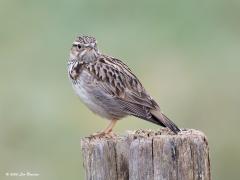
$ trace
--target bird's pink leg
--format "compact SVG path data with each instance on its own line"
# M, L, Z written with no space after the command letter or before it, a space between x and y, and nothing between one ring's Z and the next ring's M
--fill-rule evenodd
M107 136L108 138L108 136L111 137L115 135L111 133L113 129L116 124L117 120L116 119L112 119L109 124L109 125L106 127L107 128L102 131L97 133L95 133L90 136L95 137Z
M116 124L117 120L116 119L112 119L107 127L103 132L106 134L110 134L108 133L112 132L113 129Z

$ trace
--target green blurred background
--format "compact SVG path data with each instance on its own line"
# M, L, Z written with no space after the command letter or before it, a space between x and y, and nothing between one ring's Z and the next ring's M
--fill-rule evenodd
M91 1L69 0L47 1L21 0L0 0L0 137L0 180L19 179L64 180L69 179L84 179L80 147L80 138L102 129L106 126L108 122L94 115L82 104L74 93L67 77L66 66L70 47L76 35L81 34L91 35L97 38L99 47L102 52L124 60L136 74L149 92L160 104L164 112L177 124L183 128L193 128L201 130L207 135L210 144L212 178L218 180L239 179L240 148L239 139L239 128L240 122L238 118L240 102L240 1L234 0L207 0L197 1L189 0L181 1L177 0L169 1L131 1L125 0L119 1L101 0ZM118 123L115 130L123 135L128 129L147 128L158 129L155 125L131 117L125 119ZM39 177L6 177L6 172L23 172L40 173Z

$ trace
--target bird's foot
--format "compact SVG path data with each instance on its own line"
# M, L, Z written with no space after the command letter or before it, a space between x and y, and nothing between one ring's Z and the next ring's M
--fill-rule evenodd
M100 131L102 132L93 133L93 134L88 137L91 138L112 138L118 136L116 134L111 131L109 132Z
M115 134L115 133L111 131L111 132L106 133L105 136L107 138L113 138L117 136L117 134Z
M105 132L100 131L102 132L97 132L90 135L89 137L92 138L100 138L105 136Z

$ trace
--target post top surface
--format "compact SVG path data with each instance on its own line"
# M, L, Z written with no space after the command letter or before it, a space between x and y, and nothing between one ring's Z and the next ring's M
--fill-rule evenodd
M202 139L203 141L207 141L207 139L203 132L193 129L182 129L182 131L177 134L174 134L173 132L166 128L160 128L162 129L154 130L149 129L143 130L145 129L140 129L132 131L128 130L125 134L121 135L116 135L112 137L96 137L98 138L92 137L87 137L81 138L81 143L93 143L107 141L119 141L127 139L149 139L147 138L154 139L170 139L168 138L183 139L187 138L190 139Z

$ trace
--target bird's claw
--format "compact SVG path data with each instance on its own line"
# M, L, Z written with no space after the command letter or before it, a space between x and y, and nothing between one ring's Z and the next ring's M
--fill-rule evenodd
M112 132L106 132L108 133L104 132L100 132L94 133L93 134L88 137L90 138L95 138L93 139L100 138L113 138L117 136L116 134L111 131Z

